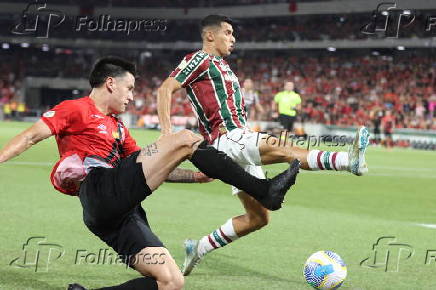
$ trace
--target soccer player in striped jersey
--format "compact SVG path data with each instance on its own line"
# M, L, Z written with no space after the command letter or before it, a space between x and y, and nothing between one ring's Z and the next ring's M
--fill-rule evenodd
M200 132L209 143L219 150L223 151L252 174L262 178L264 174L260 166L268 164L290 162L297 159L301 162L301 168L307 170L327 170L348 171L359 176L367 172L364 154L369 140L368 130L364 127L359 128L353 144L348 152L333 152L314 150L307 150L288 144L284 146L276 145L282 143L275 137L253 132L247 127L246 113L244 109L244 100L238 78L223 58L231 54L235 45L235 38L233 34L232 20L227 17L219 15L209 15L203 19L201 23L202 49L186 55L179 65L162 84L158 91L158 111L162 133L166 135L172 132L170 116L171 95L178 89L185 88L189 99L197 116ZM205 254L218 248L223 247L239 238L259 229L267 225L269 218L269 211L258 202L239 189L233 187L233 193L238 195L246 211L244 214L230 219L210 234L203 237L199 240L185 240L186 256L182 271L184 275L188 275Z

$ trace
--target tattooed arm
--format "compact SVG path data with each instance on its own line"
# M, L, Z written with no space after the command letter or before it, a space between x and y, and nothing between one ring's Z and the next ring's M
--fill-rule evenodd
M191 170L185 169L175 168L169 175L166 180L166 182L183 183L204 183L213 181L213 179L208 177L204 174L200 172L195 172Z

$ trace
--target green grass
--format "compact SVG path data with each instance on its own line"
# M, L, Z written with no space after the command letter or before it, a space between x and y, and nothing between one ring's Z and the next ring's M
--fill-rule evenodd
M309 289L302 275L302 266L309 255L318 250L332 250L340 254L347 264L348 276L342 289L436 289L436 283L433 279L436 263L425 265L426 250L436 250L435 229L425 228L417 224L436 224L436 153L396 149L389 151L379 148L369 148L367 158L370 168L370 175L359 178L346 173L328 172L301 172L296 186L288 194L284 209L272 213L271 223L263 229L239 240L226 248L211 253L186 280L186 289ZM64 289L69 282L79 282L90 288L117 284L138 276L135 271L116 265L74 265L76 251L83 248L93 253L107 246L89 232L82 222L80 201L76 198L60 194L53 189L49 181L50 165L58 159L54 138L49 138L10 162L0 165L0 289ZM195 185L177 184L165 184L143 203L154 231L166 245L179 264L183 258L182 241L188 237L197 238L212 231L232 216L241 214L243 210L237 198L232 196L228 185L216 181L210 184ZM47 242L62 245L65 250L64 256L50 264L47 272L35 272L34 268L20 268L9 266L10 261L22 255L22 245L30 236L46 236ZM402 252L398 273L360 266L360 262L371 255L372 244L381 236L396 236L397 243L410 244L414 250L412 257L405 260L406 253ZM22 123L0 123L0 146L30 124ZM158 136L156 131L131 130L139 144L148 144ZM271 177L284 168L285 164L265 167Z

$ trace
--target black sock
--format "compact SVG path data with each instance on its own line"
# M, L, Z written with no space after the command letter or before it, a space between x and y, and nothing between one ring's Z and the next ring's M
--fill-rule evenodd
M193 154L190 160L196 167L209 177L222 180L224 182L232 185L244 191L248 194L257 199L261 198L267 194L268 190L268 182L264 179L257 178L248 173L241 167L223 152L219 151L213 147L209 145L204 141L199 146L197 150Z
M143 277L141 278L137 278L126 282L117 286L107 287L101 288L98 290L158 290L158 285L155 279L151 277Z

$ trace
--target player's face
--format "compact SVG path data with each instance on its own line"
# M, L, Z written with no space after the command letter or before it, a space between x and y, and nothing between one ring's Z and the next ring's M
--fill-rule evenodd
M126 73L125 75L118 77L114 77L114 83L112 96L111 101L111 111L117 114L125 112L127 106L129 102L133 100L133 94L134 90L135 80L134 76L130 73Z
M293 91L294 89L294 83L292 82L286 82L284 86L285 91Z
M216 31L215 36L215 45L217 50L219 54L223 57L230 55L234 48L235 42L236 41L234 36L233 35L233 30L232 25L226 22L222 22L220 28Z

